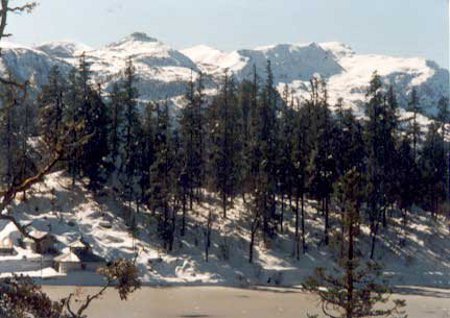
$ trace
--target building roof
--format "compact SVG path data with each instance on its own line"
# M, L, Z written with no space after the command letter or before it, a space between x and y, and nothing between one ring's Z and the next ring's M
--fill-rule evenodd
M69 247L72 248L84 248L88 247L88 244L85 242L79 239L80 240L77 240L69 244Z
M12 240L8 237L0 241L0 248L3 249L13 249L13 244Z
M47 232L36 230L31 230L33 231L29 232L29 235L37 240L41 240L45 238L49 233Z
M67 252L69 253L62 254L54 258L55 263L56 262L65 263L79 263L80 261L79 257L73 253L71 252Z

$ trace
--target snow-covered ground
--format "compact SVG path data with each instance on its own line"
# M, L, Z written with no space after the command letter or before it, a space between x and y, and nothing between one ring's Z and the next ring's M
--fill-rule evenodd
M195 206L195 212L189 216L186 237L176 236L173 253L166 254L161 247L156 231L156 220L148 213L142 211L139 217L142 221L136 239L131 235L125 223L128 209L107 189L96 197L79 182L72 187L70 178L58 171L48 176L44 183L35 186L28 194L28 200L22 201L19 196L13 209L22 222L32 222L32 226L39 230L50 230L60 242L57 248L61 249L81 237L91 244L95 253L109 260L119 257L136 258L144 283L155 285L227 285L237 286L260 285L299 285L318 266L331 267L338 251L332 232L330 247L321 245L322 233L322 216L314 208L314 202L308 202L306 223L308 252L297 261L294 256L293 231L294 222L292 213L287 211L284 233L273 240L271 246L266 246L259 240L256 250L254 264L248 264L249 232L250 220L240 200L236 200L235 207L229 211L227 220L221 217L221 209L215 198L206 196L202 203ZM450 248L449 231L443 220L434 220L425 212L416 212L409 215L408 238L406 247L400 247L399 242L402 234L400 217L393 215L387 229L382 229L381 238L377 245L376 258L385 265L385 275L396 285L409 285L450 288ZM50 278L61 275L48 269L42 270L27 267L31 260L40 265L40 255L34 255L16 246L18 254L14 256L0 256L0 272L2 276L12 272L25 272L36 277ZM93 284L99 278L91 273L77 272L63 278L46 282L57 284ZM204 260L206 217L210 210L214 214L209 263ZM17 244L18 235L12 226L7 224L0 227L0 238L8 236ZM363 227L360 242L362 251L369 251L368 229ZM13 258L15 266L13 270L5 265ZM331 228L337 228L337 220L333 218Z

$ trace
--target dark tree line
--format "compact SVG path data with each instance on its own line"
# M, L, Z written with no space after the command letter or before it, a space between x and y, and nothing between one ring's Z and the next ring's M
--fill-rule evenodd
M136 86L137 78L133 64L129 61L121 79L106 93L91 80L90 62L82 55L78 68L64 75L56 67L50 72L47 84L36 99L17 100L13 85L2 88L3 107L0 119L0 141L3 145L1 172L2 184L10 184L35 170L33 141L43 140L48 147L57 147L64 135L73 149L58 165L68 171L74 180L85 180L90 189L97 191L110 185L129 207L126 221L133 230L138 227L136 214L145 206L158 221L158 232L166 249L171 251L176 235L184 236L187 230L187 219L207 193L215 193L221 202L222 217L226 217L236 198L242 198L251 216L250 224L251 232L250 261L257 236L267 242L285 229L286 214L291 213L295 220L294 253L297 258L307 251L305 220L305 199L314 199L324 224L322 244L329 245L332 214L344 220L344 211L335 194L336 183L350 170L357 170L363 180L363 196L361 212L370 229L372 244L370 255L374 256L377 240L381 230L388 226L389 210L398 209L403 214L405 238L408 218L413 204L426 209L434 217L448 208L448 144L443 137L448 130L448 100L443 98L438 105L439 115L425 130L417 121L421 106L419 94L413 89L408 106L413 117L400 119L394 87L385 87L375 72L367 91L364 118L358 118L345 107L345 100L330 106L325 82L318 78L310 79L310 97L300 102L287 87L281 95L275 87L269 61L265 75L254 72L253 78L238 83L231 74L224 74L217 92L212 96L205 95L202 73L190 81L184 98L185 106L178 112L173 111L169 100L141 104ZM81 146L76 142L81 136L87 136Z

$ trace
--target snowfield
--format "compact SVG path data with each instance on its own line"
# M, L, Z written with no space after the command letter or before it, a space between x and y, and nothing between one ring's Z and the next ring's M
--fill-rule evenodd
M189 215L186 236L182 238L177 232L173 252L168 254L163 251L156 230L156 221L150 212L141 211L138 217L141 224L135 238L129 231L124 220L133 209L123 205L110 190L106 189L96 196L90 192L79 181L72 188L71 179L59 171L48 176L44 183L34 186L28 194L28 201L18 197L13 208L20 221L29 224L40 231L50 231L59 241L57 248L61 251L80 237L90 243L94 252L108 260L120 257L136 260L144 283L152 285L221 285L245 287L256 285L279 286L299 286L312 272L316 266L332 267L339 248L333 238L337 234L332 231L330 247L322 245L322 216L316 211L314 202L308 202L306 221L308 252L297 261L293 255L294 220L291 212L287 210L284 233L273 240L271 246L266 246L258 239L254 264L248 264L249 232L250 219L241 201L237 200L234 208L229 211L227 220L221 217L221 208L215 198L204 193L204 200L195 207L195 212ZM409 216L408 239L405 247L400 248L399 243L402 233L400 216L393 214L388 229L382 229L376 252L376 259L385 264L384 274L396 286L409 285L426 287L450 288L450 249L449 230L443 220L433 220L426 212L416 211ZM0 256L0 273L2 277L15 272L46 279L46 284L77 285L96 285L101 277L89 272L73 272L64 277L51 269L51 256L42 257L19 247L19 235L12 224L2 224L0 226L0 239L9 238L14 242L17 256ZM204 260L206 218L210 210L214 217L209 263ZM360 242L361 249L365 253L369 250L368 228L363 227ZM337 218L333 216L331 229L338 228Z
M409 94L414 86L418 90L424 115L435 115L437 101L443 96L449 97L449 72L433 62L420 57L397 57L369 54L358 54L345 44L337 42L294 44L279 44L249 49L242 49L231 52L225 52L203 45L177 50L143 33L136 32L116 42L100 48L92 48L83 44L67 41L60 41L45 43L32 48L6 42L1 43L2 53L0 64L0 71L4 73L10 70L13 76L22 81L31 79L39 87L46 83L47 75L52 66L59 65L63 72L68 73L71 67L78 65L79 58L84 52L92 67L94 80L108 92L114 83L123 77L123 70L129 59L134 63L139 81L138 88L143 102L168 98L174 100L185 93L187 85L191 78L196 79L201 71L206 75L205 84L206 88L212 91L217 88L221 78L226 71L233 74L240 80L252 78L254 65L262 81L265 77L267 60L271 61L275 83L281 92L286 85L300 98L308 98L309 81L312 76L319 75L327 81L330 101L332 105L340 98L344 98L344 105L362 114L361 104L365 101L365 93L373 72L378 71L386 85L393 85L399 94L400 105L406 108Z

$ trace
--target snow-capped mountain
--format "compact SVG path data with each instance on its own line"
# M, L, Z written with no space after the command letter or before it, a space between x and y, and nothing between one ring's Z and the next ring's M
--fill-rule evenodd
M33 77L38 85L45 83L47 73L53 65L59 65L63 71L68 71L71 66L77 65L79 56L84 52L88 61L92 64L94 80L108 90L114 82L121 79L127 62L130 58L137 69L138 87L143 100L173 98L184 94L187 84L191 77L195 79L200 71L208 75L206 87L215 88L220 76L226 71L233 73L240 80L251 77L255 66L260 76L264 77L267 60L271 61L275 83L281 90L286 84L300 96L307 96L309 80L313 75L318 74L327 81L331 104L341 96L348 105L356 107L365 99L365 92L373 72L377 71L386 83L394 85L400 94L400 103L406 105L407 96L413 87L416 87L422 99L422 105L426 113L434 114L437 100L443 96L449 96L449 75L448 70L441 68L435 63L422 58L406 58L367 54L358 54L345 44L335 42L300 44L284 44L226 52L202 45L179 51L143 33L134 33L119 41L97 49L91 48L82 44L64 41L46 43L33 48L6 43L1 43L2 52L0 64L0 71L9 72L21 81Z
M276 45L258 48L251 50L240 50L227 53L202 45L181 51L197 63L202 71L215 75L221 74L227 70L234 73L240 79L251 77L254 64L259 74L265 74L266 61L271 60L275 82L281 91L286 83L299 97L307 97L309 87L309 80L313 75L318 74L327 81L330 99L331 103L335 103L338 98L343 98L347 105L356 107L365 100L365 94L370 80L375 70L382 77L386 85L393 85L399 94L400 104L407 105L407 96L415 86L420 94L423 108L429 114L434 114L437 100L443 96L449 96L449 71L441 68L434 62L421 58L407 58L368 54L358 54L345 44L334 42L327 43L295 44Z
M227 54L207 47L201 46L196 47L182 51L194 61L205 71L214 74L220 74L227 70L234 73L239 79L243 79L251 77L253 73L253 67L256 66L258 74L264 74L268 60L271 61L275 83L290 83L296 80L308 81L316 72L326 78L342 72L342 68L331 53L315 43L305 45L297 45L283 44L258 48L251 50L240 50Z
M54 42L50 42L39 45L36 49L44 52L51 56L61 58L71 58L75 56L79 55L83 52L88 52L94 49L86 45L74 42L68 41L56 41Z
M399 95L399 103L404 106L407 104L407 96L411 91L413 87L417 88L421 101L421 105L427 114L435 114L437 101L444 96L449 97L449 74L448 70L441 68L434 62L423 58L413 57L405 58L371 54L357 54L349 47L341 43L331 42L321 44L322 47L330 52L336 57L336 61L343 67L344 71L329 78L328 83L330 94L335 99L342 97L348 102L357 104L364 99L368 84L373 73L375 70L381 76L387 85L392 85Z
M56 65L60 66L62 71L67 71L71 68L67 63L55 57L49 56L48 54L41 50L6 42L0 44L1 51L0 66L0 72L5 76L11 76L17 80L23 82L29 80L34 82L38 86L44 85L47 81L48 74L52 67Z
M190 79L192 74L197 74L198 70L196 64L183 54L173 49L161 42L142 33L134 33L129 36L121 40L94 51L86 52L88 61L92 63L92 70L96 76L98 81L105 84L107 89L116 80L120 78L128 60L131 59L136 69L138 76L138 86L142 99L161 99L180 95L185 92L186 84Z

